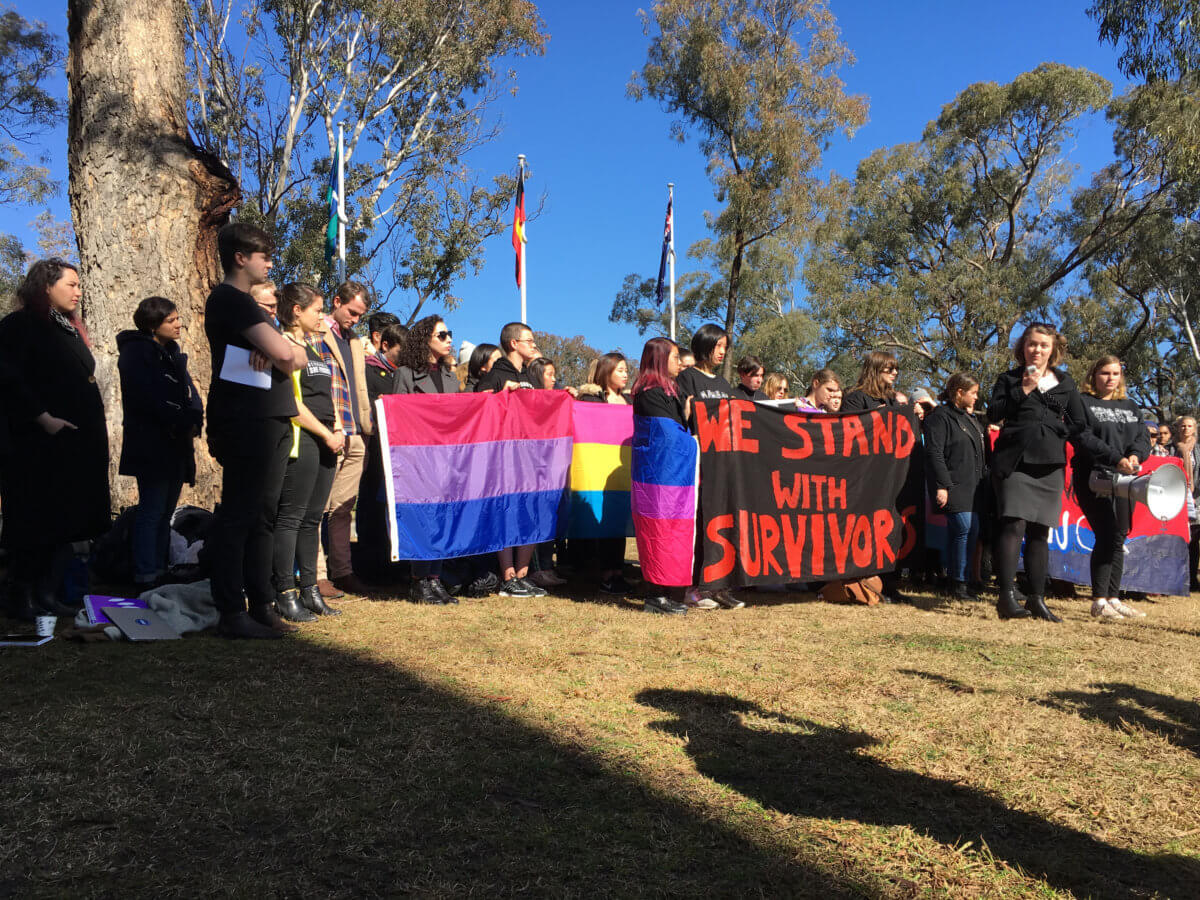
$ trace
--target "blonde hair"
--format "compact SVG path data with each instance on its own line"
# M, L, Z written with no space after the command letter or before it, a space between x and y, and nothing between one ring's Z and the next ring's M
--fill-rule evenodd
M1083 390L1089 395L1096 396L1095 389L1095 379L1099 370L1109 365L1116 364L1120 367L1121 372L1119 380L1113 399L1121 400L1127 397L1126 383L1124 367L1117 355L1107 354L1098 358L1089 369Z
M786 385L790 387L789 381L786 375L776 372L772 372L766 379L764 383L763 390L768 399L773 399L780 388Z

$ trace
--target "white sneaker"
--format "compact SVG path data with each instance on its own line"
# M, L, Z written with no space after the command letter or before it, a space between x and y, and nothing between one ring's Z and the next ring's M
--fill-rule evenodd
M709 610L718 608L718 603L711 596L709 591L704 590L694 587L690 587L686 592L683 601L684 605L692 608Z
M1114 620L1120 620L1125 617L1110 605L1108 600L1104 599L1098 599L1093 601L1091 608L1091 614L1093 617Z
M1137 618L1145 618L1146 614L1124 603L1118 598L1113 598L1108 600L1108 604L1124 617Z

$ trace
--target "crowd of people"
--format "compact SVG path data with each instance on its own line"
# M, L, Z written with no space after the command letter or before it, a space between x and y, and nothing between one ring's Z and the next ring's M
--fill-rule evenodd
M270 282L272 241L253 226L237 223L222 228L217 245L226 279L208 297L203 324L213 367L207 399L200 397L179 344L182 323L176 305L162 296L143 299L133 315L133 328L117 335L124 431L118 471L137 480L138 503L131 537L134 586L145 590L167 578L170 523L183 487L196 479L195 441L206 430L209 451L221 467L221 494L203 552L221 635L270 640L340 610L329 603L346 594L370 595L397 574L389 556L382 451L374 410L380 395L561 389L554 360L544 357L527 323L505 324L496 344L463 342L456 358L452 332L441 315L428 315L406 327L387 312L368 316L369 290L353 280L339 285L329 301L311 284ZM908 406L922 419L922 464L931 506L947 517L943 591L961 599L979 598L987 548L994 563L999 618L1061 621L1046 603L1048 533L1060 521L1068 443L1075 449L1073 490L1096 536L1091 565L1092 615L1109 620L1143 615L1122 598L1122 566L1132 516L1128 501L1095 495L1087 478L1094 469L1133 475L1150 455L1176 455L1186 471L1193 524L1200 462L1195 420L1185 416L1172 427L1145 419L1125 393L1123 365L1115 356L1100 357L1078 387L1064 368L1065 343L1053 324L1028 326L1014 347L1014 368L998 377L983 413L978 379L960 371L949 378L938 398L898 392L899 362L889 351L870 351L848 391L832 369L821 369L796 388L752 355L738 360L736 386L721 376L730 336L714 323L698 328L686 349L661 336L646 342L632 385L630 361L615 351L592 361L585 385L565 387L580 401L632 406L635 416L664 417L691 429L696 401L738 397L816 415ZM112 526L107 429L89 336L78 310L81 290L77 268L57 258L34 262L17 292L18 309L0 321L0 496L9 569L8 613L19 618L74 613L62 589L72 543L96 539ZM456 604L456 593L527 598L564 583L564 571L590 566L600 592L629 597L623 538L516 546L485 557L408 563L410 601L434 605ZM645 585L644 609L665 614L744 606L732 590L710 590L697 579L690 588ZM884 599L903 604L899 571L882 574ZM1195 590L1199 542L1192 530L1190 577ZM1023 545L1027 594L1016 588Z

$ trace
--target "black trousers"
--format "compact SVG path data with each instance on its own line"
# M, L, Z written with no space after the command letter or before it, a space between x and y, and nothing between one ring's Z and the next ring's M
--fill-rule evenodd
M1076 498L1090 525L1095 541L1090 561L1093 598L1119 598L1125 558L1124 545L1131 527L1132 510L1128 499L1097 497L1087 485L1076 479L1075 486Z
M273 582L276 591L309 587L317 583L317 561L320 542L320 525L336 472L336 455L316 436L306 430L300 429L298 456L288 461L280 495L274 535ZM299 570L299 582L295 577L296 566Z
M209 444L214 456L223 467L221 503L216 510L205 548L214 602L222 614L245 611L247 598L251 606L264 606L273 602L272 565L275 521L292 438L291 422L286 417L209 423Z

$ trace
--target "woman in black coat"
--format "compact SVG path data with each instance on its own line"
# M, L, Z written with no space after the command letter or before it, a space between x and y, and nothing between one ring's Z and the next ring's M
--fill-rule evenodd
M1090 560L1093 602L1091 612L1097 618L1145 617L1143 613L1124 603L1120 598L1125 542L1132 525L1132 503L1126 498L1096 496L1090 487L1089 478L1094 469L1134 475L1151 452L1151 443L1140 408L1126 396L1124 372L1120 359L1111 354L1099 358L1090 369L1082 398L1089 415L1089 429L1109 450L1107 457L1097 458L1088 447L1079 447L1072 463L1074 493L1080 507L1086 516L1094 536L1094 544Z
M968 573L978 538L986 473L984 432L974 415L979 389L979 382L964 373L956 373L948 380L938 405L925 417L923 429L927 483L934 507L946 515L948 527L946 565L953 596L960 599L975 599L976 595L968 588Z
M1054 326L1048 323L1035 323L1027 328L1013 350L1020 366L998 377L988 405L989 421L1002 425L992 456L992 478L995 486L999 521L994 560L1000 592L996 610L1002 619L1035 617L1052 622L1062 621L1045 605L1044 596L1048 567L1050 529L1057 526L1061 517L1067 440L1090 449L1094 458L1108 458L1109 448L1088 429L1087 414L1075 383L1066 370L1053 368L1065 357L1065 343ZM1025 540L1024 560L1031 591L1023 609L1017 602L1014 591L1017 563Z
M399 357L399 365L395 373L392 394L450 394L459 392L459 381L451 369L453 343L451 333L440 316L432 315L419 320L412 326ZM447 591L441 580L444 560L422 560L412 562L412 581L409 600L416 603L438 605L455 604L459 601Z
M12 612L25 620L39 614L69 615L75 612L62 603L62 581L72 542L94 539L110 528L111 516L108 474L108 439L103 405L85 328L77 312L81 294L77 269L59 258L36 261L15 293L20 307L0 322L0 429L6 432L5 450L0 459L0 501L3 507L3 545L11 555Z
M146 586L161 578L167 571L171 519L184 483L195 484L194 440L203 425L203 405L187 369L187 357L180 349L181 320L175 304L163 297L148 297L140 303L132 318L137 329L120 332L116 338L122 391L123 437L118 473L137 479L139 501L133 527L133 562L135 583Z

